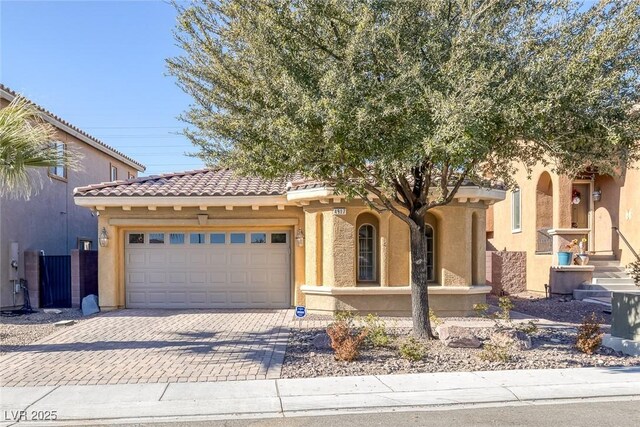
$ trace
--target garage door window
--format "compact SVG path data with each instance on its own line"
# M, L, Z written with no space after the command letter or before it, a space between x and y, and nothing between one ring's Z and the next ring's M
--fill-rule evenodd
M184 244L185 242L185 237L184 233L170 233L170 244Z
M144 244L144 234L142 233L130 233L129 236L129 243L132 244Z
M287 234L285 233L272 233L271 236L271 243L274 244L286 244L286 238Z
M164 233L149 233L149 243L152 244L164 244L165 240L165 238Z
M244 244L246 241L246 235L243 233L231 233L230 236L230 243L233 244Z
M263 244L267 242L266 237L266 233L251 233L251 243L254 244Z
M190 236L190 244L204 244L205 242L205 234L203 233L191 233Z
M226 242L226 235L223 233L211 233L210 236L210 243L213 244L225 244Z

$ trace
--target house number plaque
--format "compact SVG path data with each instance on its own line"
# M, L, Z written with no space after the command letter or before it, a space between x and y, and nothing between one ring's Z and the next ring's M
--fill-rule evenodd
M342 207L337 207L333 209L334 216L335 215L341 216L346 215L346 208Z

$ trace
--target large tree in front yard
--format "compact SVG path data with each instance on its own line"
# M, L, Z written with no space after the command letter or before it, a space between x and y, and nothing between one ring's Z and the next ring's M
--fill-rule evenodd
M271 178L297 173L329 183L341 194L361 197L376 209L390 211L409 225L411 240L411 278L414 334L421 337L432 337L428 318L427 277L425 255L424 218L429 209L450 203L465 179L488 186L487 177L510 184L514 169L548 161L559 172L573 174L589 165L604 171L639 157L633 142L639 136L640 118L628 113L639 100L640 0L602 2L587 9L561 0L220 0L176 5L179 14L176 38L184 54L168 60L169 71L195 102L182 118L191 125L186 132L207 164L228 166L242 173Z

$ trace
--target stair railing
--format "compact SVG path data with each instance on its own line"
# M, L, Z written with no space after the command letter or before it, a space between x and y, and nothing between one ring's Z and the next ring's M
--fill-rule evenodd
M623 241L629 249L634 256L635 256L638 261L640 261L640 257L636 251L633 248L625 237L620 231L617 227L613 226L612 229L616 231L619 236Z

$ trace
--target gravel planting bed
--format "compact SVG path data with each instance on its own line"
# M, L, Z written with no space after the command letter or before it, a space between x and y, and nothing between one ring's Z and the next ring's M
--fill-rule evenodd
M602 319L602 325L611 325L611 313L605 313L606 307L602 305L575 300L570 297L555 297L547 299L539 294L531 293L522 293L509 296L515 306L514 311L541 318L554 321L580 324L585 316L589 315L594 312ZM492 295L487 296L487 302L492 305L497 306L498 302L498 298Z
M602 330L607 333L610 328L611 315L605 312L606 306L558 297L547 299L531 292L510 296L514 306L514 319L521 313L536 318L565 323L557 327L542 327L532 335L532 348L528 350L512 350L510 362L493 362L480 359L483 349L451 348L436 340L426 342L426 356L418 362L406 360L399 356L397 346L411 334L410 328L394 326L402 319L407 326L407 318L384 319L393 337L391 346L382 348L364 347L359 358L356 362L335 361L333 349L327 348L318 348L313 345L314 339L325 334L325 328L293 328L291 333L282 371L282 378L295 378L325 376L368 375L432 372L556 368L602 366L640 366L640 357L633 357L602 347L592 356L578 351L575 347L577 328L585 316L595 312L602 320ZM474 335L484 341L488 339L492 331L492 327L472 327ZM488 303L492 306L490 311L495 312L498 301L497 297L489 296ZM308 320L330 322L331 318L325 316L309 317ZM449 318L445 320L466 321L477 323L477 318Z
M62 320L74 320L78 322L94 316L83 316L81 310L68 308L70 309L60 309L62 314L55 314L45 313L41 308L35 313L25 315L9 317L4 315L0 316L0 356L8 352L41 339L68 326L58 327L54 326L54 323Z
M313 339L319 335L324 334L324 329L293 330L290 337L281 376L283 378L298 378L328 376L369 375L433 372L558 368L600 366L640 366L640 357L630 357L603 347L593 355L587 355L578 351L574 347L576 332L575 328L553 329L541 329L531 336L533 346L530 350L514 351L512 360L508 362L491 362L480 359L482 349L450 348L438 340L426 342L427 351L424 359L416 362L403 359L398 355L397 344L409 336L410 329L402 328L394 331L394 342L390 347L379 348L365 347L356 362L335 361L332 349L319 349L313 346ZM482 339L487 339L491 330L487 328L474 329L475 335Z

